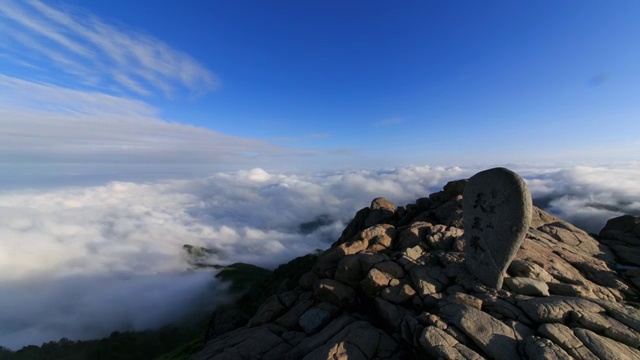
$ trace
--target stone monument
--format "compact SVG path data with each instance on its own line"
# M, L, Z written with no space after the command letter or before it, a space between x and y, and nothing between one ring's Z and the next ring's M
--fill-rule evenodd
M466 266L468 270L485 284L498 290L502 288L504 273L521 245L531 223L532 211L532 204L531 195L523 179L516 173L505 168L492 168L478 173L469 179L463 194L464 235L466 242Z

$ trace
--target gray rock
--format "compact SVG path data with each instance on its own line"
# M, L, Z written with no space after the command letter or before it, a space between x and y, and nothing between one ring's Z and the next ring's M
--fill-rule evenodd
M324 307L319 306L315 306L304 313L300 317L298 321L299 325L303 329L305 333L309 334L316 333L331 321L335 313L330 310Z
M374 268L380 271L389 275L393 278L400 279L404 277L405 273L404 269L399 265L395 262L391 261L384 261L374 265Z
M366 249L368 243L362 240L346 241L335 247L331 248L320 255L316 263L311 270L321 278L332 277L335 275L336 268L338 263L344 256L358 253Z
M609 219L602 230L601 229L601 234L607 230L611 230L620 231L626 233L633 233L636 228L640 227L640 217L635 217L631 215L624 215Z
M349 255L344 257L338 262L334 277L336 280L353 287L357 286L361 280L362 280L366 273L361 270L359 255L362 254L357 254L353 255Z
M525 352L529 360L544 360L549 359L570 360L573 358L560 347L548 339L544 339L539 337L532 336L527 339L525 346Z
M372 268L364 279L360 283L362 290L368 295L372 297L376 296L382 289L390 285L390 284L393 279L390 275L379 270L375 268Z
M298 324L298 320L302 314L304 314L314 303L311 292L308 292L301 295L297 303L292 306L290 310L276 320L277 324L287 327L292 327Z
M579 297L588 298L595 297L592 291L587 285L579 285L559 283L547 282L547 285L549 289L549 293L555 295L575 297Z
M358 321L346 327L332 338L324 345L313 351L302 359L306 360L350 359L372 359L377 352L383 332L364 321Z
M557 322L561 323L566 321L572 311L597 313L604 312L604 308L588 300L584 299L556 296L551 296L544 298L535 298L518 301L517 306L523 310L533 321L538 323Z
M538 265L532 262L521 260L514 259L511 263L508 268L508 272L511 276L516 277L525 277L543 281L546 282L552 282L553 278L548 272Z
M411 248L407 248L402 251L398 260L397 261L404 269L408 271L412 268L417 265L424 266L438 262L431 254L427 253L423 247L419 244Z
M635 349L626 345L622 344L603 336L601 336L589 330L578 328L574 329L574 333L595 355L601 359L632 360L640 359L640 350Z
M468 179L459 179L461 180L457 180L451 181L444 185L443 190L447 198L453 198L459 195L462 195L468 182Z
M399 328L399 332L400 336L406 343L416 345L418 344L419 333L420 335L425 327L414 317L410 316L405 316L400 323Z
M640 266L640 249L638 249L638 245L632 246L625 246L611 245L611 247L618 256L623 263L627 263L636 266ZM640 238L638 238L638 242L640 243Z
M363 274L367 274L370 269L376 264L383 261L387 260L389 259L385 255L370 253L361 253L357 254L360 264L361 270Z
M458 195L443 204L434 210L433 213L438 221L439 222L447 226L462 226L463 219L461 206L462 200L462 196Z
M394 329L398 329L401 322L405 316L410 315L409 311L400 306L395 305L377 296L374 300L375 300L376 311L381 320L388 326Z
M367 250L373 252L382 251L390 248L396 235L396 230L394 226L389 224L379 224L365 229L355 237L356 241L361 241L365 244ZM358 252L350 252L346 254L353 254Z
M635 308L628 306L624 306L620 304L607 301L599 300L592 300L599 305L606 309L608 315L632 329L639 333L640 333L640 309Z
M364 225L365 221L368 216L370 211L370 207L365 207L357 212L355 216L343 231L340 237L332 246L336 246L345 242L349 241L365 227Z
M393 203L389 201L382 197L378 197L372 201L368 215L364 222L364 229L374 225L382 223L393 216L395 212L395 207Z
M414 288L421 297L441 292L448 283L449 280L442 270L442 269L436 266L431 267L423 266L414 266L408 271Z
M483 300L482 307L484 311L492 312L509 319L515 320L522 323L527 325L531 325L532 323L525 313L519 308L509 302L499 298L488 297Z
M484 358L479 354L460 343L454 338L443 330L434 326L428 326L423 331L419 339L419 345L424 352L432 358L453 359L467 359L480 360Z
M618 230L602 230L599 235L603 241L611 244L623 245L640 246L640 234L636 234L622 231ZM612 243L612 240L616 242Z
M474 296L459 292L457 292L447 297L445 300L451 302L465 305L470 306L479 310L482 308L482 300Z
M517 321L509 319L506 319L501 321L512 329L517 340L522 341L530 336L535 335L535 331L527 326Z
M299 284L301 288L306 290L310 290L312 289L315 282L319 279L317 274L316 274L312 272L307 272L301 276L299 280Z
M392 303L396 304L400 304L405 302L411 299L416 293L414 289L405 282L401 282L400 284L393 286L388 287L383 289L381 293L382 298Z
M263 305L259 308L249 322L248 326L257 326L265 324L276 318L278 316L287 308L283 305L275 294L267 299Z
M563 348L569 355L578 360L597 360L598 358L587 348L584 345L574 334L570 328L562 324L543 324L538 328L538 332L542 335L555 342L559 346Z
M410 248L415 246L424 241L425 237L432 226L432 224L425 222L415 222L410 225L403 228L398 232L396 244L397 248L401 249Z
M278 292L277 297L278 295L278 299L283 306L288 309L289 308L297 301L300 295L300 293L294 290L290 291L280 292Z
M327 302L342 308L349 308L355 304L356 296L354 289L339 282L331 279L323 279L318 282L317 286L314 290L314 297L321 301Z
M289 351L294 346L286 342L282 342L261 355L261 360L281 360L288 350Z
M588 329L603 335L607 337L635 348L640 347L640 333L636 332L614 319L605 315L594 313L588 313L572 312L569 317L568 325L575 327L579 327Z
M455 227L448 227L444 225L439 224L433 226L427 230L427 234L424 241L430 249L443 250L447 251L451 249L455 241L463 237L464 232L463 230Z
M246 325L250 319L249 319L245 313L236 309L230 309L222 311L215 311L210 321L209 328L205 337L205 342L218 336L236 329Z
M518 343L515 332L511 328L500 321L481 311L468 306L459 304L448 303L440 308L440 315L443 320L456 326L472 339L475 344L484 352L491 357L497 359L517 359L520 357L517 350Z
M448 195L442 192L434 196L427 208L420 210L417 205L398 208L392 218L365 229L364 222L371 210L367 209L352 225L350 239L335 245L320 256L312 271L299 282L304 291L284 286L263 304L248 327L232 327L214 334L196 359L320 359L369 359L440 358L444 359L517 358L569 358L593 360L599 358L640 358L640 311L637 307L638 289L629 282L637 278L640 285L640 269L621 265L607 254L608 249L631 252L632 245L627 238L598 238L600 243L587 234L537 208L526 237L507 269L510 277L503 277L504 291L484 285L466 265L467 253L462 229L434 223L448 217L447 207L458 201L459 188ZM605 231L608 235L635 237L627 223ZM417 244L413 247L397 246L403 236L408 244ZM528 295L545 295L545 285L554 296L534 297ZM336 319L339 311L345 315Z
M286 354L285 359L289 360L300 359L328 341L336 334L342 330L350 324L355 322L355 319L348 315L344 315L332 321L329 325L325 326L322 330L314 335L310 336L303 340Z
M476 276L488 286L497 289L501 289L505 271L521 245L531 222L532 212L532 203L531 196L523 179L515 173L505 168L495 168L483 171L471 177L464 190L463 206L465 238L467 242L466 251L467 257L465 263L470 272Z
M280 337L286 341L289 344L293 346L297 346L303 340L308 337L307 336L304 332L296 331L286 331L281 334L280 333Z
M358 286L360 282L367 274L374 265L385 260L385 257L379 254L365 253L360 253L353 255L348 255L344 257L338 262L334 277L337 280L347 285L354 287Z
M518 294L526 295L541 296L549 296L549 288L547 284L543 281L529 278L525 277L509 277L504 280L505 283L510 290Z
M217 337L207 343L203 350L193 357L194 360L227 359L244 359L251 358L254 354L265 353L275 348L280 344L284 343L284 340L269 330L269 324L256 327L248 328L241 328ZM284 351L280 356L284 357Z

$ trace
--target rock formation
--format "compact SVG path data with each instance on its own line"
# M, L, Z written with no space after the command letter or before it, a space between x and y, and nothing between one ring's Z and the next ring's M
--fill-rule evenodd
M386 199L376 198L370 207L360 210L335 243L317 259L311 271L301 276L297 284L285 284L258 309L247 325L212 337L193 359L411 359L432 358L455 359L547 359L640 359L640 310L637 303L640 287L637 252L640 247L640 221L636 218L612 219L603 230L602 241L534 206L520 247L514 246L513 261L505 261L504 287L489 286L467 267L471 240L463 228L468 229L469 215L463 213L464 195L479 193L475 190L465 191L467 180L447 183L444 190L405 206L396 207Z
M523 241L531 221L532 202L531 196L523 179L515 173L505 168L495 168L480 172L472 177L465 189L463 197L464 231L470 243L467 247L465 263L470 272L480 279L483 283L498 290L502 288L503 278L506 270Z

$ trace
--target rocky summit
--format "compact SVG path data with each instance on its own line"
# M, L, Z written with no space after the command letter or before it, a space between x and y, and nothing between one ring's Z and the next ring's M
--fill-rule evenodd
M448 183L443 190L404 206L396 206L384 198L374 199L371 206L358 211L337 241L317 258L310 271L299 277L295 284L285 280L277 292L266 300L250 320L231 325L229 321L216 321L210 330L213 335L194 359L477 359L640 359L640 309L637 301L640 290L640 219L628 216L610 220L599 235L591 235L527 202L528 192L513 175L500 170L490 176L480 175L481 182L461 180ZM467 263L474 252L469 251L470 246L484 246L486 258L501 258L489 280ZM479 242L471 236L489 220L493 221Z

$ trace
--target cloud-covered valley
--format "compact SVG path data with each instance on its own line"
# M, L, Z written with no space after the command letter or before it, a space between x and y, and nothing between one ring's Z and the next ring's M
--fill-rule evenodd
M440 189L447 181L467 177L480 170L475 168L415 166L380 170L358 170L311 174L269 173L261 169L219 173L203 178L146 182L111 182L100 186L66 187L42 190L10 190L0 194L0 292L4 295L0 301L0 345L14 348L65 337L77 339L105 336L115 330L150 328L181 318L187 309L200 306L204 298L210 304L224 300L224 285L216 284L210 271L191 271L182 244L202 246L215 251L206 262L218 264L245 262L271 267L294 257L329 247L356 211L369 204L374 197L383 196L401 206ZM597 232L608 218L624 213L640 214L640 162L598 167L511 167L525 176L537 204L589 231ZM301 228L302 224L320 219L319 227Z

